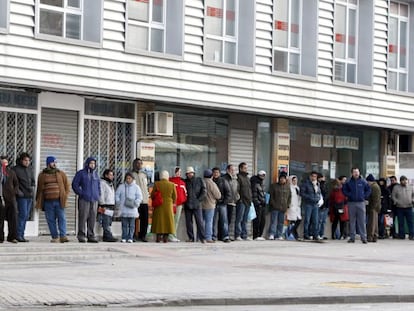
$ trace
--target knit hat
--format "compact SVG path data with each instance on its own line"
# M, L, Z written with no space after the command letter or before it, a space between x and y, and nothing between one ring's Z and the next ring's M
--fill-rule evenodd
M56 162L56 157L52 156L48 156L46 159L46 166L49 166L50 163L55 162Z
M212 170L210 169L206 169L204 172L204 177L207 178L211 178L213 173L212 174Z
M186 169L186 173L195 173L194 168L192 166L188 166Z
M265 174L267 173L263 170L260 170L258 173L258 175L263 176L267 175Z
M371 174L369 174L366 179L366 181L370 181L371 182L375 181L375 179L373 175Z
M281 172L279 175L279 180L281 178L285 178L286 179L287 178L287 174L285 172Z

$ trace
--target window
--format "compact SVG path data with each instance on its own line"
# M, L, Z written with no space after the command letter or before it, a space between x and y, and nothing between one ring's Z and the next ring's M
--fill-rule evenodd
M335 25L334 29L335 31L334 35L335 43L335 69L334 80L352 83L356 83L357 79L357 46L356 48L357 40L357 8L358 0L342 0L337 2L335 9Z
M205 0L205 26L204 30L205 34L204 43L204 61L251 67L253 66L254 44L254 1L247 1L240 4L238 0Z
M9 6L9 0L0 0L0 32L6 32L8 27Z
M127 5L127 23L126 46L131 51L145 51L176 55L181 56L183 51L183 0L177 0L171 1L163 0L128 0Z
M37 32L41 37L54 38L63 38L71 40L75 40L88 41L97 43L101 43L102 7L102 0L37 0Z
M408 60L407 56L408 48L408 31L409 9L408 5L403 3L391 2L390 7L389 27L388 36L388 89L403 91L407 91L408 83Z

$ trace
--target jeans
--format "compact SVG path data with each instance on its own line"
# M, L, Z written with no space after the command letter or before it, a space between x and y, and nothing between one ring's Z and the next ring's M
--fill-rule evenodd
M102 225L103 231L103 239L109 239L113 238L113 236L111 230L112 220L112 216L107 215L103 214L98 214L98 220L101 225Z
M325 235L325 226L328 214L328 208L322 208L324 209L319 209L319 225L318 234L320 237L324 237Z
M235 238L239 237L246 238L247 236L246 224L247 222L247 217L246 215L246 220L243 219L245 219L244 215L246 214L246 209L248 215L248 209L243 202L239 202L236 206L236 210L235 229ZM243 235L243 227L246 231L246 232L244 236Z
M125 240L132 240L133 238L134 233L135 229L135 218L133 217L123 217L121 218L122 226L122 239Z
M276 238L278 238L282 236L283 231L283 227L285 215L285 213L277 210L272 210L271 213L271 222L269 228L269 236L272 235Z
M228 239L229 237L229 225L227 215L227 205L225 204L217 204L215 210L213 222L213 238L217 238L221 240ZM217 222L217 226L216 228L216 224Z
M25 229L26 227L26 223L29 219L32 207L32 198L27 198L19 197L17 198L18 212L18 219L17 232L17 236L19 239L24 238Z
M318 215L319 211L319 207L315 204L306 203L304 207L305 212L304 233L304 238L307 239L311 236L315 239L317 238L318 234L318 225L319 217Z
M398 236L401 240L405 238L404 219L405 218L406 219L409 232L409 236L410 238L414 237L413 220L413 213L412 208L403 208L397 207L396 213L397 211L398 227Z
M43 205L46 219L52 238L55 239L59 237L66 237L66 217L64 208L61 207L60 200L45 200ZM57 220L57 225L56 223Z
M351 240L355 240L355 237L357 230L363 241L367 239L366 230L366 211L365 202L348 202L349 218L349 222L350 230L349 234Z
M176 213L174 215L175 233L173 234L169 234L169 238L177 238L178 227L180 220L182 212L183 206L184 205L180 205L176 206Z
M213 219L214 215L215 209L204 209L202 210L204 223L205 233L205 239L208 240L212 240Z

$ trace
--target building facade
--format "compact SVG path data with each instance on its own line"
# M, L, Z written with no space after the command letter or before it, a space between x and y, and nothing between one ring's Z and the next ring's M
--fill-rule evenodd
M208 167L247 162L251 174L263 169L269 172L267 185L282 171L302 176L311 170L317 170L332 178L349 173L352 166L359 166L364 175L387 176L399 173L400 151L412 152L414 128L414 31L414 1L363 0L45 0L0 0L0 125L3 130L0 140L0 152L14 159L23 151L31 153L36 174L44 167L46 155L58 157L59 165L71 178L89 154L97 157L100 172L109 167L114 169L119 183L140 150L142 142L155 145L154 172L165 169L171 173L175 166L194 166L198 174ZM48 232L44 219L35 211L28 225L29 236ZM68 211L68 230L76 232L76 201L72 194Z

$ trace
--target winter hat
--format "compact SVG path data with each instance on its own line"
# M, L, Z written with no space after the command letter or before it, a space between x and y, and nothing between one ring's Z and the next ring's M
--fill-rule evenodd
M371 182L375 181L375 179L373 175L371 174L369 174L366 179L366 181L370 181Z
M279 180L281 178L285 178L286 179L287 178L287 174L285 172L281 172L279 175Z
M186 173L195 173L194 168L192 166L188 166L186 169Z
M207 178L211 178L213 173L212 174L212 170L210 169L206 169L204 172L204 177Z
M260 170L258 173L258 175L263 176L267 175L265 174L267 173L263 170Z
M50 163L55 162L56 162L56 157L52 156L48 156L46 159L46 166L49 166Z
M400 178L400 181L407 180L409 179L405 176L403 174Z

